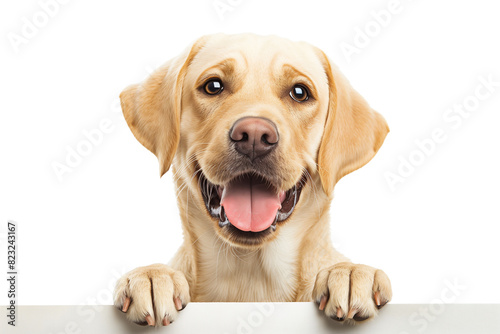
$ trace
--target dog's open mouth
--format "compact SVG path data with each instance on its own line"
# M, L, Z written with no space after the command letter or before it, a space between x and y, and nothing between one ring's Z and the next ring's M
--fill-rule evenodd
M262 175L252 172L237 176L225 185L217 185L210 183L201 172L199 179L200 188L207 209L211 216L218 218L220 227L234 229L243 236L250 237L259 235L266 231L274 231L278 223L286 220L292 213L299 200L302 189L306 181L303 177L297 184L287 191L278 189Z

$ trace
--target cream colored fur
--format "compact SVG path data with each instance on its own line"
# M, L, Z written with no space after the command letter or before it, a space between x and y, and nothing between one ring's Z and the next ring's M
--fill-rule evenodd
M184 243L168 265L158 264L134 269L119 280L115 294L115 306L125 310L130 321L152 325L165 325L175 320L182 305L191 301L210 302L239 301L243 302L316 301L328 316L338 320L371 318L392 296L390 282L384 272L364 265L353 264L334 249L330 241L329 208L336 182L342 177L367 163L376 153L389 130L382 116L375 112L320 50L310 45L270 36L246 35L214 35L202 37L180 55L156 71L144 83L127 87L121 95L123 112L132 132L141 143L158 157L162 176L172 163L184 233ZM227 167L228 130L236 120L246 116L267 117L279 128L280 139L276 172L281 189L289 189L305 174L307 180L298 204L290 219L279 224L273 236L260 245L250 247L241 245L224 235L216 221L207 214L197 179L197 173L202 172L212 183L222 184L230 179L230 171ZM222 97L206 97L197 88L209 76L216 75L229 84ZM308 85L314 97L310 104L298 104L286 94L297 80Z

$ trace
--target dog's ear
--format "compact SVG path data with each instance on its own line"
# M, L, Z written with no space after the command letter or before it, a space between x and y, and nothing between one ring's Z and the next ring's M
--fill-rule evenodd
M205 36L199 39L188 48L180 55L172 59L152 73L145 81L139 84L131 85L124 89L120 95L121 107L127 123L136 138L140 143L157 156L160 166L160 177L169 170L180 139L180 126L182 89L185 73L191 61L208 37Z
M363 166L372 159L381 146L390 129L385 120L380 114L373 110L359 93L353 89L348 81L338 69L322 51L318 50L323 62L329 85L329 103L327 117L323 135L318 154L318 170L324 191L328 196L332 195L334 186L342 177Z

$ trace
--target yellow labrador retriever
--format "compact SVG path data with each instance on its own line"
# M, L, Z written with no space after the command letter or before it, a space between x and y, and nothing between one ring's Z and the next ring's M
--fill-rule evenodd
M114 302L133 322L153 326L165 326L172 322L188 302L274 302L315 301L328 317L340 321L361 321L373 317L392 297L390 281L383 271L364 265L352 263L332 247L329 224L329 209L335 184L342 177L366 164L380 148L389 130L384 118L372 109L321 50L308 44L270 36L217 34L200 38L184 52L161 67L142 83L127 87L120 95L125 119L137 140L158 157L161 175L165 174L172 164L184 234L184 243L169 264L156 264L135 269L123 276L117 283Z

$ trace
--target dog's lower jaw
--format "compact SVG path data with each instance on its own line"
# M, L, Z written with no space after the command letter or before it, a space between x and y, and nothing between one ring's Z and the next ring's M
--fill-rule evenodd
M185 241L170 264L173 268L184 272L190 285L191 300L201 302L279 302L312 301L311 293L316 275L321 266L334 263L334 250L331 246L329 232L327 202L307 194L304 198L303 207L282 226L279 226L278 237L254 250L245 249L232 246L218 236L216 223L207 215L205 207L196 205L193 195L187 195L187 189L181 192L178 197L181 217L184 226ZM338 259L346 260L340 255ZM316 205L321 205L319 211Z
M207 237L197 241L196 262L196 282L193 290L193 300L198 301L211 302L215 301L224 302L260 302L269 301L284 302L295 301L298 284L297 278L295 274L297 270L299 245L298 243L282 239L286 233L280 234L280 241L279 245L272 241L257 250L250 250L231 246L214 233L208 233Z
M235 247L255 249L276 238L278 229L292 216L295 209L299 203L301 194L307 182L305 175L300 178L292 188L286 190L280 190L272 184L270 180L254 171L240 174L223 185L215 185L208 180L200 167L197 176L199 190L208 214L218 225L217 231L221 238ZM233 194L225 196L229 193Z
M208 215L196 180L176 179L178 205L184 233L184 242L170 263L172 267L185 273L190 286L191 300L201 302L234 301L249 302L312 301L311 293L316 275L322 266L333 264L335 260L346 260L343 256L335 252L331 245L328 213L329 199L320 189L319 180L313 177L306 186L296 209L291 217L277 228L276 238L253 249L243 249L239 247L230 246L218 233L218 222Z

